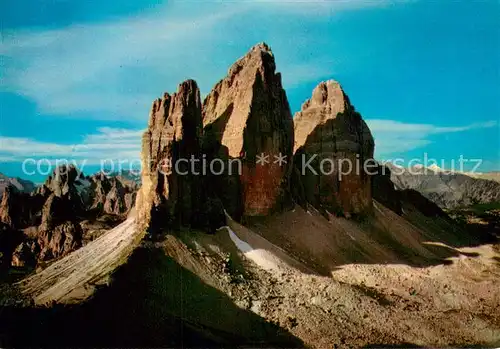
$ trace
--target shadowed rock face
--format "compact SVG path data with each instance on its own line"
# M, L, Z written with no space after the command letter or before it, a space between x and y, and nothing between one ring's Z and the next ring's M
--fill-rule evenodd
M60 167L54 172L41 187L32 194L21 193L9 188L4 193L0 209L0 220L15 230L24 230L24 235L12 255L12 265L19 266L35 263L36 260L47 260L67 254L80 246L82 233L80 226L76 222L78 216L84 212L84 203L74 185L79 172L73 167Z
M7 187L2 195L2 199L0 203L0 222L8 226L13 226L15 218L14 217L16 213L17 208L13 199L14 193L13 195L13 190L11 187Z
M288 180L290 171L293 145L293 124L286 94L282 87L280 74L275 72L276 68L273 54L267 44L258 44L230 68L227 76L217 84L204 101L203 110L203 122L206 134L218 147L219 154L232 159L242 159L242 170L239 178L227 178L218 187L218 195L223 198L225 207L235 216L259 216L266 215L280 209L287 202ZM262 165L256 163L257 157L262 153L267 154L269 162ZM281 154L286 157L287 163L274 163L275 157ZM230 200L230 196L237 198L236 202Z
M398 214L402 214L402 203L401 205L402 196L401 192L396 189L394 184L391 180L391 173L390 169L386 166L379 164L376 170L376 174L372 178L372 190L373 198L387 207Z
M22 236L20 232L13 229L8 225L4 223L0 222L0 277L8 269L11 264L12 256L15 249L22 240Z
M3 193L7 187L14 187L17 191L21 192L28 193L32 192L35 188L36 187L34 183L28 180L23 179L18 177L9 177L1 173L0 174L0 198L3 194Z
M99 174L89 177L84 176L73 166L61 166L55 170L37 190L30 194L19 192L13 187L7 187L0 202L0 222L9 227L12 231L19 232L21 237L12 253L11 261L14 266L34 265L38 261L45 261L63 256L80 247L82 243L85 231L80 222L85 221L94 221L100 217L109 216L119 219L125 217L132 207L135 199L136 183L123 179L118 176L108 177L103 174Z
M316 87L310 100L305 102L300 112L292 119L286 95L281 83L281 76L277 73L273 53L266 44L258 44L230 68L227 76L214 86L201 107L198 87L192 79L182 83L173 95L167 93L153 103L147 130L144 134L142 143L143 185L137 200L140 224L153 230L164 228L201 227L224 222L223 209L238 220L267 215L284 210L293 200L301 204L312 204L319 208L346 215L368 213L372 206L371 180L363 169L364 162L373 158L374 144L370 130L351 104L338 83L331 81L321 83ZM329 174L313 175L303 170L302 155L309 157L317 154L317 158L310 165L320 173L321 160L329 159L335 162L348 159L355 168L349 173L339 174L339 168L335 168ZM214 158L219 161L216 175L211 167L204 175L195 174L187 161L180 163L178 159L205 159L208 165ZM210 223L212 217L219 217ZM277 161L281 155L282 163Z
M165 93L163 97L154 102L151 110L148 128L143 136L142 145L142 185L137 204L140 222L154 230L157 227L172 227L196 225L200 203L204 201L201 196L200 179L191 172L189 164L185 161L179 162L176 169L175 165L179 159L200 158L200 142L202 130L202 114L199 88L194 80L188 80L179 85L177 92L172 95ZM189 173L181 176L180 173Z
M42 195L36 194L31 195L17 191L14 187L7 187L2 196L2 200L0 202L0 222L4 223L12 228L18 229L27 226L39 224L39 213L41 210L44 203L45 199Z
M120 176L108 177L102 173L98 173L85 180L88 186L87 193L83 193L84 199L90 207L89 209L94 211L98 214L124 215L128 214L135 202L136 194L138 188L138 184Z
M295 152L294 161L295 165L294 186L302 186L297 192L296 202L308 202L318 208L327 210L346 215L370 212L372 204L371 181L370 177L363 169L363 163L373 158L374 142L370 131L360 114L356 112L339 84L334 81L321 82L314 90L311 99L304 103L301 110L294 116L295 141L294 148ZM305 166L313 156L313 161L309 162L314 172Z

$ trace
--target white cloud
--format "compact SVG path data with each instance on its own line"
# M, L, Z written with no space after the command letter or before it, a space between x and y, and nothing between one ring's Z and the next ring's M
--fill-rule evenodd
M63 114L78 112L102 112L99 118L110 119L121 119L124 115L131 116L144 115L152 99L163 91L142 90L136 84L147 85L149 79L156 78L160 82L166 78L176 78L174 86L182 79L178 71L195 64L196 59L189 47L196 48L197 44L204 41L210 43L211 27L235 14L236 10L225 5L221 10L210 13L199 11L191 16L179 14L178 6L174 5L167 11L166 7L159 13L102 24L76 25L56 30L5 33L2 44L1 53L8 58L4 61L6 66L2 89L20 94L35 101L41 113Z
M76 24L65 28L45 30L3 31L0 50L3 60L3 76L0 89L19 94L35 102L40 113L64 116L119 120L126 117L132 120L145 120L151 101L165 90L171 91L185 78L196 78L203 92L207 92L226 72L230 64L251 46L264 38L272 39L280 49L278 69L283 73L285 87L293 87L305 81L317 80L332 73L334 65L327 56L309 60L301 56L294 39L304 35L301 28L296 27L294 33L284 29L282 23L275 25L275 18L289 18L292 22L305 16L314 21L317 15L309 16L312 10L325 15L330 10L343 10L384 5L393 1L341 0L337 1L271 1L258 4L252 1L224 2L197 2L193 3L173 2L155 8L155 12L148 12L137 16L96 24ZM312 45L318 38L307 36L307 42Z
M498 125L497 121L491 121L480 123L475 123L463 126L440 126L429 124L418 124L406 123L394 120L368 119L366 121L375 139L375 148L377 157L383 157L387 155L398 153L403 153L412 150L424 147L432 143L431 136L433 135L460 132L476 129L495 127Z
M101 160L106 160L136 162L140 159L141 136L144 130L137 130L121 129L104 127L97 129L97 133L86 135L81 142L76 144L62 144L38 141L30 138L4 137L0 136L0 160L7 162L22 162L26 159L33 159L38 160L43 158L52 161L56 159L61 159L83 161L87 164L100 164Z

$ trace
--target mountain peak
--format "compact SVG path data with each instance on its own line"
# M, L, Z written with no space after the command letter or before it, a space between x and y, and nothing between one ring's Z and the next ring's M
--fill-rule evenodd
M435 172L443 172L444 170L436 164L432 164L427 168Z
M344 92L339 82L333 80L321 81L314 89L311 98L302 105L301 111L304 111L310 108L323 107L327 108L331 116L335 117L337 113L343 113L349 104L349 100L347 96Z
M272 51L269 45L264 42L260 42L253 46L250 51L259 51L271 54L272 55L273 55Z
M228 77L234 77L240 73L246 67L250 70L255 70L261 72L261 74L265 74L267 72L274 75L276 67L274 56L270 47L266 44L262 42L254 46L242 57L235 62L230 68L228 72Z

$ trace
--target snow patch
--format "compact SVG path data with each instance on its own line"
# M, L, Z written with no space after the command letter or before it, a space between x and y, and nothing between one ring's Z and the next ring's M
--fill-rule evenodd
M247 258L251 260L264 270L269 271L282 271L282 268L279 267L280 262L279 258L278 258L268 251L263 249L255 249L250 245L246 242L240 239L233 231L229 226L225 226L228 232L231 239L236 246Z

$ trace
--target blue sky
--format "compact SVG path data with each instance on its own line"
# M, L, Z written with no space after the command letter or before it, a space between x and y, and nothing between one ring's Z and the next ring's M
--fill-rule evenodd
M151 102L165 91L173 92L182 80L192 78L198 81L203 94L207 94L216 82L225 75L230 65L256 43L264 41L272 46L293 113L297 111L320 80L335 79L341 83L353 103L368 122L376 141L377 159L422 158L425 152L431 158L449 161L460 158L484 159L480 171L500 170L500 25L500 4L499 0L483 1L352 0L332 1L183 1L131 1L7 0L0 3L2 30L0 84L0 172L41 181L42 175L29 176L23 173L21 162L26 158L73 158L81 163L86 159L84 172L95 172L101 159L139 159L140 133L146 126Z

